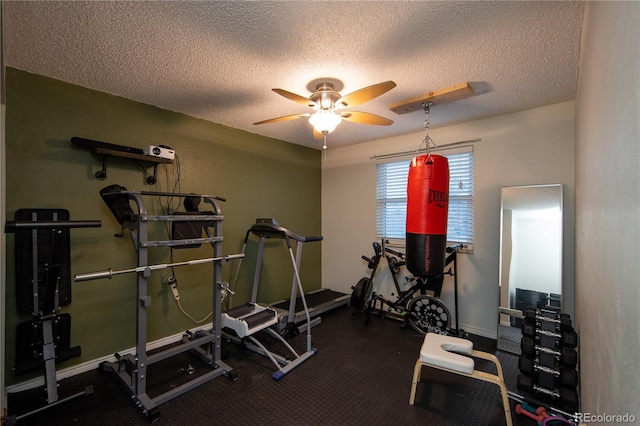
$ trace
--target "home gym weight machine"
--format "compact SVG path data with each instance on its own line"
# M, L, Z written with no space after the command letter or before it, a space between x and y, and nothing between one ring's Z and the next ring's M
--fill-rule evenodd
M242 252L244 255L250 235L256 235L259 239L257 257L250 303L231 308L223 315L223 325L235 332L240 341L246 337L251 343L244 342L245 346L269 358L278 370L272 374L274 379L278 380L317 352L311 345L311 328L320 321L319 314L348 303L348 295L325 289L305 295L299 274L303 243L323 241L321 236L303 237L280 225L273 218L258 218L245 235ZM280 239L285 241L293 269L293 281L291 287L291 296L289 300L263 306L257 302L262 260L266 239ZM263 330L285 346L293 356L292 361L266 349L252 334ZM299 355L283 337L289 339L299 334L301 330L306 332L306 352ZM240 271L242 259L238 263L231 291L235 289ZM295 256L293 251L292 240L296 243ZM231 336L232 340L239 341Z
M414 277L407 277L407 282L413 282L410 288L403 290L400 286L397 277L399 270L405 263L405 257L402 253L386 247L383 239L382 244L377 241L373 243L374 253L373 259L363 255L362 259L368 262L368 268L372 270L370 277L364 277L354 286L350 301L354 315L364 310L366 317L365 324L369 323L371 314L376 312L381 316L391 315L403 320L404 324L408 323L417 331L422 334L433 333L457 336L463 336L467 333L458 327L457 290L457 271L456 264L458 251L463 247L460 243L446 248L445 268L451 264L453 265L436 278ZM397 291L396 300L390 300L373 291L373 279L378 268L381 257L385 256ZM442 287L444 275L452 275L454 280L454 310L456 321L456 327L451 329L451 316L445 304L439 299ZM435 295L429 296L426 291L432 291Z
M16 365L13 370L17 374L23 374L44 367L44 378L46 390L46 405L26 413L8 416L4 424L9 426L27 417L45 410L93 393L93 386L89 385L82 391L61 399L59 399L55 364L82 355L80 346L70 347L71 316L67 313L59 313L61 307L71 303L70 267L70 242L69 229L76 228L101 227L101 221L69 221L69 211L64 209L18 209L15 214L15 221L5 222L5 233L15 233L15 254L16 274L15 279L17 308L19 312L32 312L33 320L18 324L16 332Z
M126 228L130 234L137 253L138 264L136 268L76 274L74 279L78 282L112 277L119 274L137 273L136 324L136 345L134 354L123 355L115 353L116 362L106 362L101 365L104 371L114 373L143 414L152 422L159 418L158 406L183 394L217 377L223 375L232 380L237 380L237 373L221 359L221 313L222 295L229 285L221 281L222 265L232 259L242 258L243 254L222 256L222 222L224 218L217 203L226 199L209 195L137 191L130 191L118 185L111 185L100 191L102 197L122 227L122 232L115 236L123 236ZM147 355L147 310L151 305L151 298L147 293L147 281L153 271L170 267L196 265L206 263L213 263L213 330L187 331L179 344ZM147 393L148 366L188 351L192 352L209 367L210 371L155 397L151 398ZM213 207L213 212L175 215L152 215L147 212L143 196L199 198ZM150 248L163 247L195 246L202 244L211 244L214 257L166 264L148 265L148 252ZM149 240L149 222L186 223L196 224L200 237L171 240ZM131 199L137 205L137 214L130 206ZM207 234L202 238L202 230Z

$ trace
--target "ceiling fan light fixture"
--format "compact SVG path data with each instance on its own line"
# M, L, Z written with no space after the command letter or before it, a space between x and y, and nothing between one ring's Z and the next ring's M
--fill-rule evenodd
M334 90L333 84L329 83L319 83L316 88L316 92L311 95L309 99L313 102L317 108L321 110L326 109L333 109L336 103L341 97L339 93Z
M342 118L330 110L319 110L309 118L309 121L318 133L326 134L332 132L337 126L341 122Z

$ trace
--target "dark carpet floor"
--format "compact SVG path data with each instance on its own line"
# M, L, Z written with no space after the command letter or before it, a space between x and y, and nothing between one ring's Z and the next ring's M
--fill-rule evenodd
M266 358L230 343L224 345L225 362L237 371L239 379L233 382L225 377L218 377L189 392L161 405L158 425L280 425L506 425L498 386L424 367L414 406L408 404L414 364L418 356L423 337L410 327L401 328L398 321L374 317L366 327L364 314L353 316L350 308L345 307L323 315L322 323L312 329L314 346L319 352L279 381L271 379L275 368ZM61 398L93 385L95 393L22 419L18 425L140 425L148 423L111 374L96 369L59 382L59 394ZM183 354L150 366L148 392L151 397L188 378L190 367L195 369L194 375L210 369L189 354ZM43 392L41 388L8 395L9 414L21 414L43 404ZM508 389L516 391L517 356L498 351ZM471 335L475 349L496 353L496 341ZM511 401L514 425L536 425L532 420L516 415ZM301 334L292 340L292 345L304 353L305 337ZM491 367L482 360L476 360L476 369L491 371Z

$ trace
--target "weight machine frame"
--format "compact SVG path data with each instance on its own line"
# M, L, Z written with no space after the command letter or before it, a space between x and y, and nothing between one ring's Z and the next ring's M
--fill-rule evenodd
M57 314L60 309L59 290L59 284L61 277L61 265L51 261L53 254L49 253L50 259L43 263L44 273L43 281L55 277L55 284L46 283L47 288L44 295L40 295L40 268L39 231L51 231L51 252L57 248L54 242L58 235L62 235L62 239L67 241L66 249L69 250L68 229L76 228L101 227L101 221L64 220L58 217L59 213L68 218L68 211L60 209L20 209L16 215L21 212L30 213L31 220L19 220L5 222L5 233L16 233L16 246L20 237L19 231L30 231L31 255L31 284L32 312L33 319L29 326L39 328L42 335L42 345L39 349L44 369L44 379L46 391L46 405L26 413L9 416L3 424L10 426L25 418L43 411L67 403L80 397L92 395L94 390L92 385L86 386L84 390L63 398L59 398L56 368L56 363L75 357L80 356L81 351L80 347L68 348L58 347L55 342L61 337L57 335L57 324L63 317L65 325L70 328L70 314ZM37 362L33 361L25 366L13 368L16 372L20 370L29 371L37 367ZM39 219L40 214L52 216L50 220ZM69 293L67 305L71 298ZM16 279L20 278L17 272ZM16 251L16 257L20 255ZM16 287L20 284L16 281Z
M223 375L233 381L237 380L237 372L221 360L221 315L222 293L228 288L228 284L221 281L222 273L222 265L231 259L245 256L241 255L222 256L222 222L224 218L216 201L225 201L224 198L206 195L141 191L128 191L124 187L119 191L103 193L103 198L125 195L137 205L138 214L134 216L137 221L122 223L122 232L115 236L123 236L125 228L129 230L137 254L138 268L116 271L111 270L75 275L74 281L84 281L103 278L110 278L115 274L137 272L136 331L136 341L135 354L122 355L116 352L116 362L105 362L100 365L103 370L114 374L141 411L152 422L159 418L158 406L183 394L213 379ZM147 355L147 309L151 304L151 297L147 294L148 280L152 271L174 266L190 265L208 262L213 262L213 327L212 331L202 330L194 332L187 331L178 345L156 352L151 355ZM147 370L150 365L180 354L190 350L212 370L168 391L152 398L147 393ZM142 196L179 197L200 197L214 208L212 213L198 213L183 215L152 215L147 212ZM149 248L189 246L206 243L212 244L213 258L168 264L148 265ZM186 222L201 222L207 237L176 240L149 240L148 229L149 222Z

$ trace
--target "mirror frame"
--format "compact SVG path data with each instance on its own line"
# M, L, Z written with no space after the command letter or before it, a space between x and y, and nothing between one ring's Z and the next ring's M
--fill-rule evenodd
M501 336L501 331L503 331L503 323L507 321L510 323L512 318L516 318L516 323L523 318L523 311L511 307L510 293L504 294L504 270L505 266L503 248L505 233L504 225L505 199L505 189L515 189L556 188L558 189L560 217L559 232L559 242L560 246L558 252L559 256L560 300L560 306L564 306L564 266L563 262L564 238L564 195L563 184L554 184L525 185L511 186L505 186L501 187L500 219L500 233L498 299L497 349L517 354L521 353L519 343L522 335L518 336L519 329L508 332Z

